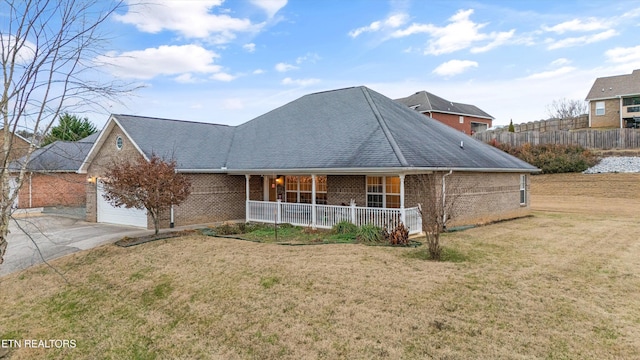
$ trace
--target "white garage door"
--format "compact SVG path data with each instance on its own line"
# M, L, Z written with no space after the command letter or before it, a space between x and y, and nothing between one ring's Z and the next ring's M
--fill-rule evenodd
M102 223L108 223L141 227L147 228L147 219L146 210L142 210L133 208L118 207L114 207L104 199L102 184L98 183L97 189L97 222Z

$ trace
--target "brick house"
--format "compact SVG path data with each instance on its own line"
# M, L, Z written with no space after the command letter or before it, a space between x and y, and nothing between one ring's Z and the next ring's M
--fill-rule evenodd
M414 94L404 98L394 100L405 105L427 116L443 123L466 134L473 135L474 133L484 131L492 126L493 117L474 105L452 102L425 91L419 91Z
M57 141L38 149L34 150L27 165L25 175L18 195L17 208L52 207L56 206L71 207L84 207L86 203L86 175L78 173L79 168L98 135L97 133L76 142L64 141ZM18 171L25 160L23 156L11 164L12 168Z
M460 224L522 216L529 212L529 174L538 171L535 167L438 122L424 117L405 106L365 87L354 87L307 95L238 126L231 126L125 115L112 115L97 139L80 169L87 177L87 220L151 227L150 219L143 210L115 208L105 202L101 194L100 179L109 163L156 155L177 160L177 171L188 175L192 182L192 193L187 200L163 216L161 227L233 220L268 222L276 221L327 229L340 220L362 223L372 222L379 226L388 225L391 219L402 220L413 233L421 231L417 206L421 201L419 191L421 174L437 174L439 190L455 179L462 184L453 222Z
M589 102L589 126L593 128L604 128L608 127L621 128L640 128L640 69L636 69L630 74L596 78L594 83L585 100Z

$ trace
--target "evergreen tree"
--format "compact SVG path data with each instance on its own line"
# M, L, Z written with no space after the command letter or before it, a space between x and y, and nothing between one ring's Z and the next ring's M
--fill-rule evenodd
M66 113L59 117L59 124L51 128L51 130L45 137L42 142L41 146L47 145L58 140L69 141L77 141L90 135L97 132L96 126L92 123L86 117L81 119L77 116Z

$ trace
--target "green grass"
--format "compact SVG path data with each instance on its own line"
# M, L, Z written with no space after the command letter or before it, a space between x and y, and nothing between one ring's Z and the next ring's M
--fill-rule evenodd
M287 224L279 224L276 229L275 225L263 224L250 224L245 226L247 231L246 233L238 233L230 236L232 237L264 243L274 243L304 245L321 244L355 243L356 239L355 233L343 231L338 233L333 231L318 229L314 230L310 228L294 226ZM212 229L203 229L202 234L210 236L217 236L224 235L219 233L216 228ZM230 231L227 225L223 232L225 233Z

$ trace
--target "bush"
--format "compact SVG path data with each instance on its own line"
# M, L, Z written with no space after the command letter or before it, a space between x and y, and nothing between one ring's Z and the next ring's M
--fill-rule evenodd
M333 226L331 231L335 234L356 234L358 231L358 227L354 224L350 222L346 221L341 221Z
M584 171L598 163L598 157L589 150L576 145L567 145L545 144L536 145L526 144L516 147L505 144L501 144L493 140L490 144L541 169L544 174L576 172L580 172Z
M385 238L389 244L394 245L407 246L409 243L409 232L407 227L402 223L400 223L390 232L385 231Z
M358 241L367 244L378 244L383 243L385 238L382 229L373 225L369 224L365 224L358 228L357 235L356 237Z

